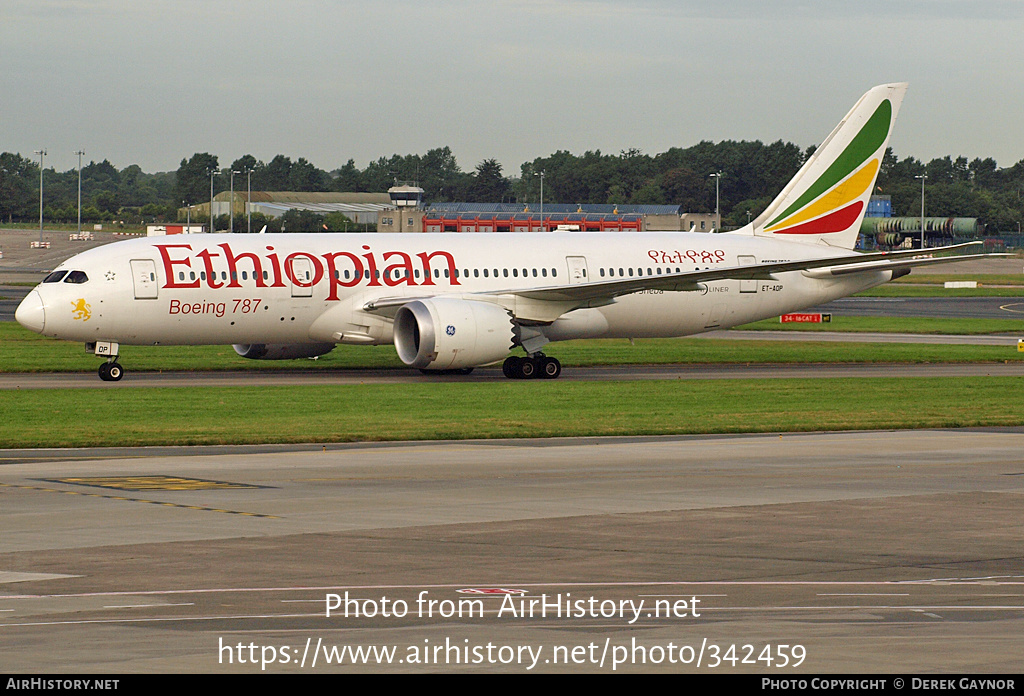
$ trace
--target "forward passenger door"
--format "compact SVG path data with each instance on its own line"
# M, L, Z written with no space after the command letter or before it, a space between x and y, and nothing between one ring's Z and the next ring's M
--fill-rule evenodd
M135 299L158 299L158 286L156 278L156 266L155 261L147 259L130 260L131 271L134 287Z

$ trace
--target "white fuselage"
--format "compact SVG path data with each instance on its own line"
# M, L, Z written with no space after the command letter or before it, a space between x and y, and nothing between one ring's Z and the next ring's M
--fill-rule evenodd
M571 233L519 234L334 234L190 235L129 240L89 250L66 261L58 269L84 272L86 282L45 282L35 289L41 309L33 310L36 300L27 298L18 319L45 335L75 341L113 341L121 344L382 343L392 342L393 315L365 310L367 303L389 299L477 295L517 302L516 291L643 276L853 254L826 247L737 234L658 233ZM573 309L551 322L533 322L548 341L608 337L675 337L743 324L842 297L890 280L891 271L869 272L819 280L795 271L779 273L771 280L723 280L702 284L697 291L642 290L597 307Z

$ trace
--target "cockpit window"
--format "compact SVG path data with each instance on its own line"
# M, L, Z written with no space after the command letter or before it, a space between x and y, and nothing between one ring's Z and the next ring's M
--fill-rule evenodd
M65 283L69 283L80 284L88 282L88 277L86 273L82 271L75 270L70 272L64 280Z
M61 270L52 272L44 278L43 283L56 283L61 281L68 272Z

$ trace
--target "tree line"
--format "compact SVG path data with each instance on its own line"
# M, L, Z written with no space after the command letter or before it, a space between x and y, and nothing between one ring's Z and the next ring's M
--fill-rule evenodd
M174 203L176 179L175 173L146 174L137 164L119 170L108 161L83 165L81 173L82 218L86 221L106 221L121 218L123 211L140 219L168 218L176 216L177 207ZM38 220L40 175L39 162L4 151L0 156L0 221L13 222ZM48 167L43 173L44 215L45 220L73 221L77 219L79 174L77 167L62 173Z
M677 205L690 212L713 212L716 201L714 173L721 172L719 193L724 225L741 226L764 209L814 150L781 141L765 144L759 141L704 141L687 148L673 148L651 156L633 148L613 155L591 150L579 156L563 150L522 164L518 176L505 176L497 159L484 159L471 171L463 172L449 146L424 153L382 157L359 169L353 160L327 172L304 159L278 155L265 163L248 154L224 166L216 155L200 152L182 160L177 171L148 174L135 164L119 170L107 160L82 166L82 216L85 221L127 220L135 222L176 219L180 208L209 201L212 176L214 195L228 189L233 171L235 191L245 191L248 178L253 191L384 192L397 181L415 182L424 189L427 202L503 202L536 205L542 181L546 203L659 204ZM1024 214L1024 161L1003 169L991 158L942 157L925 163L912 157L900 159L889 148L882 163L875 193L891 196L894 215L913 216L920 214L920 175L926 175L926 215L978 217L994 232L1017 233ZM0 221L31 221L39 219L39 163L18 154L0 153ZM44 170L44 216L47 220L74 221L78 214L78 169L58 172L51 168Z

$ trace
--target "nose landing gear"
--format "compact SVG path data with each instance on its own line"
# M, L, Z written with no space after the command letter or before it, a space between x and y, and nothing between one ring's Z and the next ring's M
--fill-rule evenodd
M117 362L116 357L100 365L98 372L100 379L104 381L119 381L123 376L124 371L121 365Z
M86 351L95 355L107 358L107 362L101 364L98 370L98 374L101 380L106 381L119 381L123 376L124 372L123 368L118 362L118 354L119 346L118 342L102 341L95 342L86 342L85 347Z

